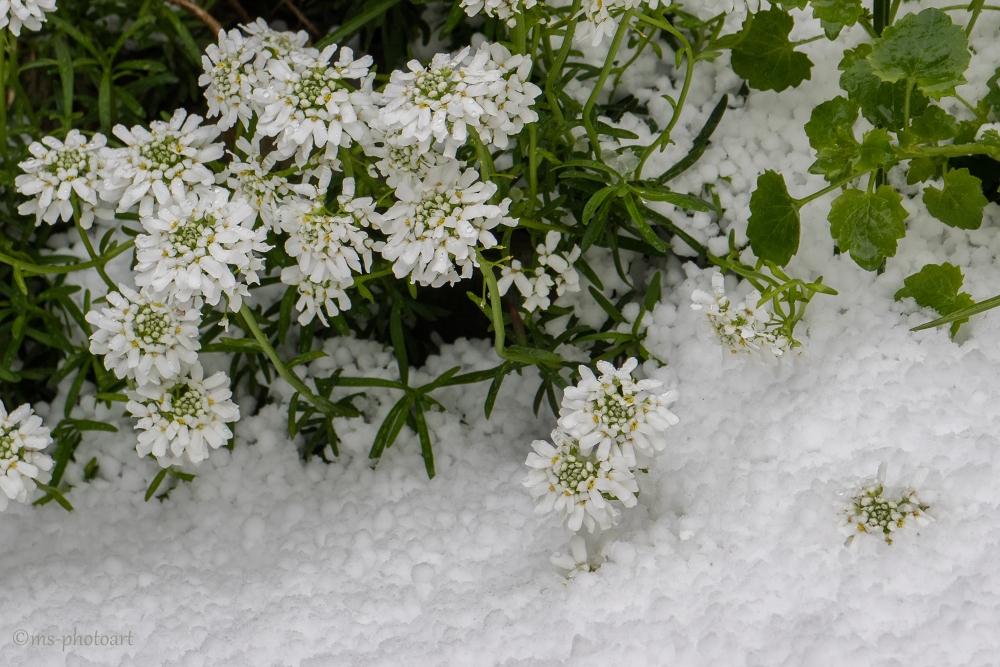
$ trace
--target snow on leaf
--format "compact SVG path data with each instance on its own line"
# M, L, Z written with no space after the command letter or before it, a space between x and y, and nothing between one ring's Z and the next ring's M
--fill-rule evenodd
M989 203L981 189L982 183L980 179L970 174L969 169L951 169L944 174L944 187L940 190L932 186L926 186L923 195L923 201L931 215L949 226L964 229L978 229L982 224L984 207Z
M881 38L874 39L872 52L868 57L875 75L886 82L911 81L926 95L937 98L954 93L955 87L965 82L963 74L970 62L971 57L965 32L961 27L954 25L949 16L939 9L926 9L917 14L909 14L893 25L886 28Z
M758 178L757 188L751 196L750 207L751 213L747 230L747 235L753 251L758 258L775 262L784 267L798 250L800 232L799 205L788 193L783 176L768 169Z
M884 127L892 131L897 131L903 127L906 93L906 84L904 80L893 83L884 81L874 75L868 57L872 49L871 44L862 44L854 49L845 51L839 69L843 71L840 80L840 86L848 95L851 100L860 106L862 115L874 125ZM927 98L915 88L910 95L910 110L912 118L922 114L928 105Z
M805 54L796 51L788 38L794 22L792 17L786 12L774 8L754 14L748 33L732 50L732 66L734 71L752 87L759 90L772 90L780 92L790 87L796 87L804 80L810 79L813 64Z
M907 213L900 203L902 199L891 186L882 185L873 194L857 189L848 189L832 203L829 219L831 226L831 233L842 251L848 251L853 259L865 270L876 270L885 258L894 256L897 248L897 240L906 235L905 221Z
M859 145L853 134L853 128L858 118L858 107L844 97L837 97L820 104L814 108L810 120L804 127L811 146L817 151L817 159L809 169L810 173L823 174L831 183L851 173L851 166L858 156Z
M959 292L965 279L961 269L948 263L939 265L931 264L926 265L918 272L904 279L904 286L895 293L894 298L898 301L911 296L922 307L932 308L943 317L972 306L975 302L968 293ZM961 324L967 322L968 318L953 322L951 329L952 338L956 334Z

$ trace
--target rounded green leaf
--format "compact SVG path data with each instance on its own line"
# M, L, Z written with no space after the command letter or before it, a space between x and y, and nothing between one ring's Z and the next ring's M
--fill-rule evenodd
M927 186L922 196L928 211L932 216L950 226L962 229L978 229L982 224L984 207L989 203L982 191L980 179L971 175L968 169L951 169L944 174L944 187L940 190L932 186Z
M905 221L907 213L900 203L902 199L891 186L883 185L873 193L852 189L847 190L833 202L829 216L832 235L842 251L847 251L858 264L868 270L876 270L885 258L895 255L898 239L904 237L906 232Z
M965 32L961 27L954 25L949 16L939 9L926 9L917 14L909 14L895 24L886 28L881 38L873 40L873 50L868 59L876 76L887 82L910 81L925 94L937 98L954 92L955 87L965 82L963 75L971 59Z
M797 203L788 193L783 176L773 171L768 170L758 178L757 188L751 196L750 207L751 213L747 230L747 234L753 251L758 258L770 261L784 267L798 250L800 234L800 222Z
M793 18L786 12L776 8L754 14L747 35L732 50L732 66L734 71L752 87L759 90L773 90L779 92L799 85L802 81L810 78L812 63L806 55L795 50L788 37L794 23Z

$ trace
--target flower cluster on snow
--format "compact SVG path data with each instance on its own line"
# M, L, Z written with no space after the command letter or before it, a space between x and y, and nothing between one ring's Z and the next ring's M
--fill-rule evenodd
M654 380L636 380L631 376L638 362L630 357L620 369L607 362L598 362L599 377L585 366L580 366L581 382L565 390L558 427L551 435L552 443L536 439L525 463L532 470L523 482L536 501L536 512L540 514L555 512L571 531L607 529L616 523L620 512L612 503L617 501L627 508L636 506L639 489L635 474L639 469L640 457L650 458L665 447L664 431L679 420L666 406L678 397L674 391L660 392L661 382Z
M32 408L26 404L9 413L0 401L0 492L0 511L5 510L11 500L27 504L29 495L36 487L35 481L47 481L45 474L53 468L53 460L41 451L52 443L49 429L42 425L42 418L32 413Z
M574 245L568 253L556 253L562 237L557 231L549 231L545 243L536 247L536 257L539 265L531 272L523 267L519 260L512 260L511 265L503 267L498 285L501 296L505 295L513 283L525 299L523 305L524 310L530 313L537 309L547 309L550 304L551 292L554 288L558 297L566 293L580 291L579 276L573 265L581 255L579 247Z
M186 376L160 384L145 384L130 392L126 407L138 421L136 428L143 431L139 436L136 451L141 456L152 454L163 468L180 463L185 454L192 463L197 464L207 458L209 448L216 449L225 444L233 435L227 424L239 420L239 407L230 400L229 378L221 371L205 379L201 363L195 363Z
M853 495L843 511L842 531L848 536L848 546L859 533L877 535L891 545L893 541L892 536L902 529L914 524L920 526L927 525L931 519L927 513L929 506L922 503L915 489L906 489L894 492L890 492L885 489L885 475L886 465L882 464L876 477L865 481L858 492Z
M751 290L741 302L733 303L726 293L724 276L716 271L712 276L713 294L697 289L692 294L692 310L704 310L714 333L722 345L734 353L755 351L764 349L779 357L791 349L793 342L779 330L779 325L767 309L758 305L762 295L756 290Z

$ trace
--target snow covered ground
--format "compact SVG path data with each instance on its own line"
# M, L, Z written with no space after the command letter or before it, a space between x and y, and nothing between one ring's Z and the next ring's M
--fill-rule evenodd
M490 422L481 418L486 386L439 391L448 413L427 415L435 438L437 478L427 480L415 435L406 432L373 472L365 455L392 394L373 392L363 402L370 420L338 423L345 452L338 463L302 462L284 432L284 407L271 405L238 423L235 451L218 450L163 502L142 500L156 466L135 456L130 422L100 407L76 415L119 423L122 435L88 434L68 475L75 512L13 505L0 519L0 569L4 574L0 624L0 665L13 667L114 665L149 666L507 665L791 665L992 665L1000 662L1000 446L1000 311L977 317L954 343L941 331L909 332L932 315L892 299L903 278L929 262L950 261L965 267L967 289L978 300L997 293L1000 209L991 204L981 231L947 230L915 205L899 252L882 276L862 271L849 258L833 256L826 214L829 197L804 209L802 251L789 268L798 276L823 275L842 295L816 297L805 320L804 352L776 369L723 354L689 306L691 290L709 286L709 274L676 261L661 266L669 288L653 315L648 348L670 365L645 371L681 393L667 449L640 482L639 506L598 540L604 566L567 582L551 570L548 557L567 540L552 517L536 517L521 483L531 440L546 436L554 419L532 417L535 376L507 379ZM802 128L813 105L836 94L838 48L819 41L805 48L816 64L811 82L781 94L753 92L747 105L729 111L701 163L686 177L690 188L729 174L734 184L719 189L732 223L742 233L755 174L768 167L784 171L794 197L819 188L820 179L805 172L812 159ZM886 461L889 485L903 485L919 470L933 523L901 532L891 547L873 536L846 548L838 527L844 497ZM370 343L339 340L311 370L395 376L392 354ZM666 165L681 154L720 94L738 86L721 64L707 64L692 97L702 112L685 119ZM977 100L991 71L976 62L1000 62L997 13L982 16L972 41L981 53L969 73L971 96ZM433 359L414 383L460 363L470 370L495 364L489 342L458 342ZM640 60L632 80L658 80L648 98L670 88L655 64ZM93 635L126 637L124 646L84 646L82 636ZM101 467L97 480L82 484L82 465L96 455ZM715 223L691 219L691 229L709 235ZM797 26L793 39L816 34L816 25Z

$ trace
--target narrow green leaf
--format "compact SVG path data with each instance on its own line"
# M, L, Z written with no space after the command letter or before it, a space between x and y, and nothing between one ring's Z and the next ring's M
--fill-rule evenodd
M612 303L593 287L592 286L588 289L595 300L608 315L611 319L617 323L627 323L627 321L623 315Z
M390 317L390 335L394 354L396 358L399 372L400 380L404 385L408 385L408 379L409 367L404 335L403 334L402 311L402 303L397 299L393 301Z
M169 468L164 468L156 475L149 486L145 495L145 501L148 502L153 496L167 474Z
M73 507L59 490L53 487L40 482L36 480L34 480L35 485L41 490L45 492L50 496L61 506L67 511L73 511ZM35 502L41 505L41 500Z
M631 193L627 192L623 198L626 208L640 235L643 239L657 250L661 252L665 251L667 247L666 243L658 236L638 209Z
M418 401L414 405L414 418L416 423L418 436L421 446L421 451L428 477L432 480L435 476L435 469L432 445L423 410Z

